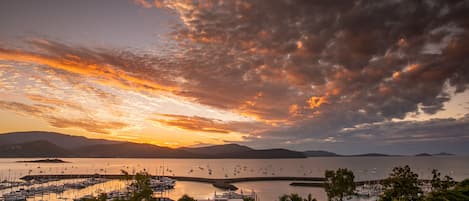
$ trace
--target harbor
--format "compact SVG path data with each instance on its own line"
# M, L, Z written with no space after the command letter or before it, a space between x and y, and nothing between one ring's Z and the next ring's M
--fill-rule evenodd
M21 193L35 195L27 197L28 201L48 200L53 201L70 201L87 196L97 196L104 192L109 193L108 197L123 196L131 182L124 179L123 170L129 173L129 178L141 171L145 171L152 175L164 176L175 181L174 188L170 188L163 191L155 191L154 197L161 197L176 200L185 194L192 196L197 200L213 200L216 191L217 196L230 191L240 194L246 194L254 191L260 200L264 201L277 200L279 196L288 193L297 193L303 197L310 193L320 201L328 200L323 185L325 169L333 169L344 163L348 163L352 158L321 158L273 160L221 160L157 159L88 159L66 158L71 163L43 163L39 164L25 163L17 163L16 161L26 159L6 159L0 160L0 196L13 192L20 191L16 196L20 198ZM362 162L353 167L357 192L362 197L356 200L367 200L383 191L382 179L387 178L392 166L396 165L397 158L359 158ZM399 160L407 159L422 179L430 179L431 171L428 167L428 163L437 164L447 160L458 161L464 165L468 158L412 158L399 158ZM469 173L467 168L442 167L442 172L448 173L458 181ZM64 184L80 186L80 182L94 179L103 182L81 188L70 188ZM364 164L374 164L370 168Z
M52 174L50 175L29 175L21 177L22 182L1 182L4 191L10 189L10 191L1 195L0 201L24 201L28 198L35 198L39 196L42 198L50 194L57 194L62 201L67 199L62 194L68 190L84 189L88 187L101 184L106 182L119 181L124 183L117 188L107 189L103 184L99 189L92 193L81 196L75 196L73 200L78 201L104 194L107 200L129 198L131 192L135 192L137 187L133 183L136 175L100 174ZM243 189L237 194L238 187L233 184L243 182L283 181L289 181L291 186L322 188L324 187L324 178L320 177L257 177L227 178L219 179L198 177L176 176L150 176L149 187L163 200L171 201L171 199L164 196L165 191L174 189L176 182L198 182L210 184L221 191L217 194L215 191L212 198L206 200L228 200L232 201L241 200L246 196L255 200L259 200L256 193L253 190L249 193L243 193ZM371 180L369 181L358 181L354 183L357 185L357 197L376 197L382 192L383 188L382 184L384 180ZM428 186L429 180L421 180L423 189Z
M321 184L324 180L324 178L318 177L255 177L233 178L222 178L218 179L198 177L178 176L165 176L178 181L183 181L200 182L212 184L215 187L225 190L235 190L239 189L232 183L245 182L270 181L292 181L315 182ZM32 180L53 179L57 179L61 180L66 179L76 179L93 178L116 179L123 179L123 175L113 174L102 175L94 174L61 174L57 175L29 175L19 178L22 180L28 181Z

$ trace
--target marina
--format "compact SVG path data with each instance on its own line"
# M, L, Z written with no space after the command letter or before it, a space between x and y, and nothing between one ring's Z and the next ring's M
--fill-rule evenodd
M300 181L317 182L322 183L324 180L324 178L318 177L256 177L234 178L229 178L227 179L223 178L219 179L198 177L176 176L165 176L178 181L185 181L200 182L209 183L218 188L226 190L237 190L238 188L231 183L245 182L268 181ZM26 181L35 180L39 180L47 178L51 179L60 179L58 180L67 179L73 179L94 178L96 177L108 179L123 179L123 175L112 174L110 175L83 174L69 175L64 175L28 175L21 178L21 179Z
M11 201L21 201L37 195L46 195L51 193L60 194L67 190L74 189L80 189L106 182L112 180L119 180L126 182L125 188L110 191L103 189L100 192L105 194L107 200L128 198L131 192L137 190L132 180L128 182L128 178L135 178L137 175L123 175L111 174L107 175L91 174L79 174L71 175L61 174L59 175L29 175L19 178L25 182L18 182L12 183L10 192L3 194L0 200ZM149 185L154 192L160 192L161 196L166 191L174 188L177 181L203 182L211 184L215 187L227 191L219 193L214 192L213 201L237 201L247 197L258 200L257 196L253 191L249 194L234 192L239 189L232 183L247 182L274 181L293 181L290 185L294 186L324 188L324 178L318 177L254 177L238 178L220 179L180 176L151 176ZM356 182L357 188L357 196L366 198L379 196L383 189L383 180L371 180L369 181L360 181ZM84 200L88 197L92 197L94 195L86 195L73 199L76 201ZM429 180L421 180L423 187L428 186ZM41 184L48 184L44 186Z
M128 170L130 178L135 172L146 171L153 175L163 176L168 179L159 180L158 176L154 176L154 197L176 200L184 194L188 194L199 200L214 200L214 194L220 195L231 191L239 194L254 191L260 201L278 200L279 195L295 192L305 197L309 192L319 201L327 200L322 183L325 169L335 169L353 161L358 161L354 166L350 166L356 177L357 192L361 195L354 200L369 200L380 191L380 181L387 176L393 167L405 162L410 164L422 180L430 179L431 173L428 164L440 164L439 169L446 174L450 174L457 181L469 174L469 165L466 157L442 157L426 158L404 157L398 158L386 157L352 158L346 158L324 158L260 160L208 159L200 160L178 159L116 159L66 158L72 163L50 163L46 164L16 163L19 159L0 159L0 192L0 196L9 193L18 191L23 194L34 196L25 198L29 201L40 200L63 201L71 201L87 196L97 196L104 192L110 197L124 196L131 182L124 180L121 170ZM81 183L94 178L102 182L97 184L78 187ZM166 188L158 187L165 181L171 186ZM23 198L18 194L11 193L9 197ZM38 192L32 194L26 190Z

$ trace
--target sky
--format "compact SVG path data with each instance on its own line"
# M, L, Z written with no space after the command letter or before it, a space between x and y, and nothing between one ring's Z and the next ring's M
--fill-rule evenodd
M291 0L235 0L231 1L151 0L40 0L18 0L14 1L0 1L0 133L23 131L50 131L95 138L147 143L170 147L201 146L215 144L237 143L257 148L286 148L294 150L326 150L344 154L366 153L373 152L402 154L450 152L460 154L469 154L469 10L469 1L402 1L398 0L382 1L353 0L347 1L323 0L313 1Z

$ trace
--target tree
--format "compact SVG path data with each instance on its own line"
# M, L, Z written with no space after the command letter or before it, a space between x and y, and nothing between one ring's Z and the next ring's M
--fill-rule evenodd
M446 175L445 175L444 179L441 179L441 173L439 172L435 169L433 169L432 172L433 176L431 181L432 191L443 191L447 190L455 185L456 183L450 176Z
M135 182L130 185L134 187L134 191L131 198L131 201L151 200L152 198L153 191L150 186L150 183L151 175L146 172L140 172L135 175Z
M308 194L308 198L306 199L302 198L302 197L295 193L290 193L292 194L287 195L289 194L284 194L283 196L279 197L279 201L316 201L316 199L314 198L312 198L311 194Z
M426 196L424 200L427 201L465 201L469 200L469 180L467 179L463 181L454 186L455 187L450 189L439 191L434 191L430 193Z
M255 199L251 197L243 197L243 201L255 201Z
M303 201L303 200L298 194L294 193L293 193L289 195L285 194L279 198L279 201Z
M407 165L403 167L397 167L393 168L392 172L388 178L384 181L384 185L385 191L380 197L380 201L393 201L397 200L401 201L417 201L422 200L422 196L423 192L420 187L419 188L420 183L418 179L418 174L411 171L410 167Z
M197 201L192 197L191 197L186 194L185 194L180 198L179 197L178 201Z
M106 201L107 199L107 194L105 193L100 194L96 199L96 197L90 198L86 198L81 201Z
M354 193L356 186L354 180L354 175L352 171L345 168L345 169L340 168L336 171L330 170L326 170L325 175L325 190L327 194L329 201L335 200L336 201L343 201L344 197L349 197L356 194Z
M309 193L307 198L303 199L305 201L318 201L314 198L311 197L313 196Z

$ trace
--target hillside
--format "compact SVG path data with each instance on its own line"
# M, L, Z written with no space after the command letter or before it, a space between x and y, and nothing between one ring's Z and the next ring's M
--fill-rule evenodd
M332 152L317 150L311 150L313 151L308 151L302 152L306 155L304 156L311 157L328 157L341 156L337 154Z
M75 155L72 152L47 141L39 140L40 141L35 141L5 145L0 146L0 157L70 157Z
M175 149L148 144L144 144L95 139L91 139L58 133L48 132L33 131L31 132L23 132L0 134L0 157L108 157L112 158L116 157L123 158L303 158L306 156L301 152L292 151L283 149L273 149L257 150L244 146L236 144L217 145L197 148L183 148Z
M72 151L81 157L104 157L111 158L115 157L126 158L191 158L196 156L183 150L179 150L147 144L130 143L126 142L125 143L98 145L85 146Z
M73 149L84 146L88 146L102 144L111 144L120 143L122 142L99 139L91 139L84 137L78 136L74 136L60 133L39 131L29 131L27 132L17 132L0 134L0 145L17 144L34 141L47 141L56 145L60 145L62 147L69 149Z
M212 155L214 156L222 154L238 153L243 152L250 151L254 150L250 148L249 147L236 144L227 144L223 145L216 145L203 147L193 148L188 148L184 147L179 149L184 150L188 152L201 155L205 155L209 156Z

